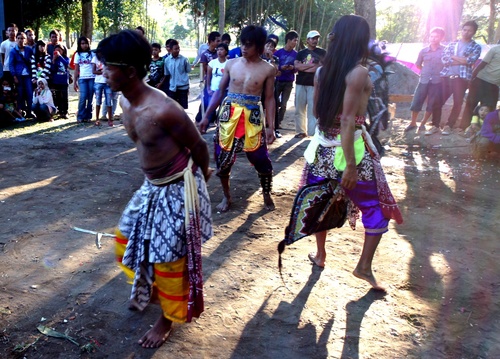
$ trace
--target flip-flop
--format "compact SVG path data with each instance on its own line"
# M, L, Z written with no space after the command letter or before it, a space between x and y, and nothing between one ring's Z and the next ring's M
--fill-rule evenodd
M98 120L96 120L94 124L95 126L100 127L101 127L100 121Z

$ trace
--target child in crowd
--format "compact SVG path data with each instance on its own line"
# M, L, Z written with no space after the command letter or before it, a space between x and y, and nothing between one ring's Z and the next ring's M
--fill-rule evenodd
M54 101L55 105L58 109L60 119L68 119L68 90L70 75L68 68L69 64L69 59L67 56L67 51L65 46L58 44L54 46L53 61L51 67L51 87L54 93Z
M17 109L16 95L12 89L12 85L8 80L4 79L2 83L2 90L3 88L2 94L0 97L0 112L2 113L2 117L9 121L13 121L20 122L25 121L25 119L21 113Z
M31 64L32 82L35 87L38 79L43 78L49 80L50 78L51 60L52 62L51 56L46 51L46 45L44 41L40 40L36 42L33 55L31 58Z
M184 109L188 109L189 79L188 73L191 71L191 66L187 58L181 55L180 54L180 47L177 40L172 40L170 44L172 51L170 56L165 59L165 64L164 66L165 74L170 76L169 92L168 95L180 104Z
M53 121L53 116L57 110L54 104L53 99L52 93L48 86L47 80L41 77L36 84L38 85L33 94L32 109L36 116L38 121Z
M216 46L217 54L217 58L212 60L208 63L207 70L207 85L209 98L208 103L209 103L215 91L219 90L219 85L222 79L227 61L228 47L227 43L221 42ZM226 93L222 96L225 97Z
M161 45L158 43L152 43L151 48L152 46L152 60L149 67L150 72L147 83L151 86L156 88L161 89L165 79L164 72L164 58L159 56L161 49Z
M95 91L96 105L96 118L95 125L100 126L99 114L101 108L102 98L103 92L105 99L105 105L107 112L108 126L113 127L112 102L112 93L111 88L107 85L106 80L103 75L103 70L104 66L100 59L100 54L97 52L92 61L93 74L96 75L94 87Z
M465 134L468 137L472 137L475 135L480 131L487 114L491 111L490 107L486 105L479 105L475 108L474 113L473 117L472 115L471 125L466 129Z
M92 70L92 63L93 54L90 48L90 41L85 37L79 37L75 59L75 68L74 89L76 92L80 92L78 107L77 120L78 123L85 122L90 122L92 118L92 113L95 75Z

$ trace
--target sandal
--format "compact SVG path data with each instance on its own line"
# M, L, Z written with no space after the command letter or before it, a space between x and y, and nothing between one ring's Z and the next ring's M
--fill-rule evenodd
M109 127L113 127L114 125L113 121L108 121L108 125Z
M96 120L94 124L95 126L100 127L101 125L100 121L98 120Z

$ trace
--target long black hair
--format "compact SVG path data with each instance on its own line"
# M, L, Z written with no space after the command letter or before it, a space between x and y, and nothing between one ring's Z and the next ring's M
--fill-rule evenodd
M319 92L317 96L316 111L320 127L330 127L334 119L341 114L346 86L345 79L349 72L360 63L365 63L368 55L368 44L370 35L369 26L363 17L355 15L347 15L341 17L335 24L332 31L333 37L328 47L327 53L323 60L323 66L320 71L319 78L319 88L314 90Z

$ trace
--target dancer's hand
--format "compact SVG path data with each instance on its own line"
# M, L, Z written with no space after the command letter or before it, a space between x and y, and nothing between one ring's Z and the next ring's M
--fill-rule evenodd
M343 173L341 181L341 185L346 189L350 190L354 189L357 183L358 179L357 171L356 166L347 166L344 172Z
M276 139L275 134L275 133L274 129L266 128L266 141L268 145L272 144L275 140Z
M205 116L204 116L201 121L197 124L197 126L201 134L205 134L208 126L208 118Z

